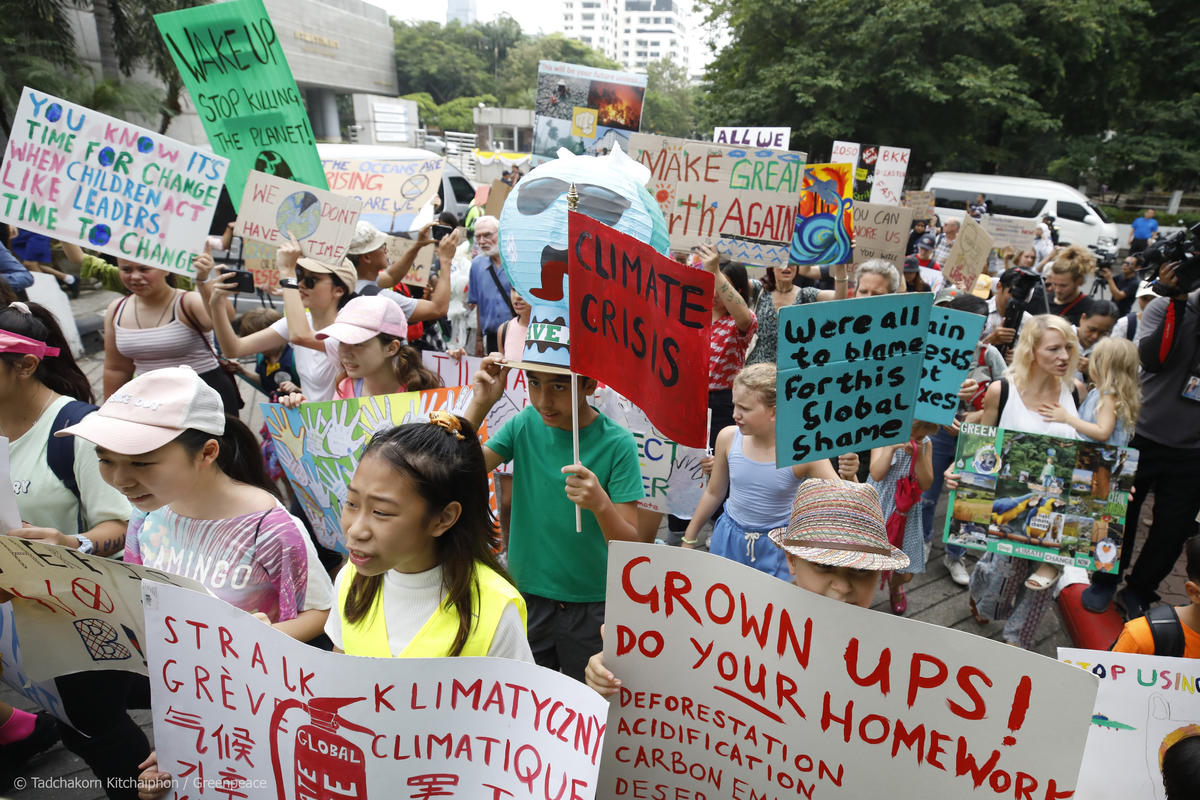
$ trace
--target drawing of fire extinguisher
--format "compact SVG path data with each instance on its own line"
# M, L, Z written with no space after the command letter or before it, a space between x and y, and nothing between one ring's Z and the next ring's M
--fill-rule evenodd
M296 800L367 800L367 780L364 754L361 748L336 733L339 727L374 736L374 731L339 717L341 707L367 699L363 697L348 698L314 698L307 703L290 698L276 704L270 723L271 753L279 800L287 800L278 747L278 734L284 713L292 709L303 708L309 715L309 723L298 728L295 735L294 764Z

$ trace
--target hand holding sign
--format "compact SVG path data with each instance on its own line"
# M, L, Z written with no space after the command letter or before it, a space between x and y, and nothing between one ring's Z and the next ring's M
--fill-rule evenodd
M568 476L565 483L566 495L571 502L582 508L597 514L601 512L609 501L609 497L599 482L595 474L579 463L562 467L560 471Z

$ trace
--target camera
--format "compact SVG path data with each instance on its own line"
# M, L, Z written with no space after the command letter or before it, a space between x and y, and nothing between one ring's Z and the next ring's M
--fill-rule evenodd
M1011 280L1010 293L1001 327L1010 328L1015 332L1014 337L1019 336L1020 328L1024 315L1034 296L1035 291L1041 284L1041 276L1030 270L1014 266L1010 271L1016 274ZM1007 352L1015 343L1015 337L1013 342L997 346L1001 352Z
M446 236L451 234L455 229L451 226L435 224L431 230L431 235L434 240L439 242Z
M1175 274L1181 293L1188 293L1200 286L1200 222L1190 228L1159 239L1145 249L1140 255L1143 265L1142 277L1147 280L1152 280L1157 278L1162 267L1166 264L1178 262Z
M236 292L251 294L255 293L254 276L252 272L230 268L220 268L221 275L233 274L237 277L236 286Z

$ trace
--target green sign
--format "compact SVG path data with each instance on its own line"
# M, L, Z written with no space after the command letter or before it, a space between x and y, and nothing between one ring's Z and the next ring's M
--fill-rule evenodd
M155 20L194 103L214 150L231 161L225 183L235 207L240 203L249 171L255 170L324 189L328 187L304 104L262 0L234 0L155 15Z

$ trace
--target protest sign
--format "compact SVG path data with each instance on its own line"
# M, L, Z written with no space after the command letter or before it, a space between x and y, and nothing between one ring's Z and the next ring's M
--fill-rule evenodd
M930 314L922 371L914 415L916 419L946 425L952 425L959 406L958 392L972 365L980 334L987 318L982 315L933 305Z
M630 156L652 170L649 188L666 217L672 249L683 252L702 244L713 244L732 259L759 266L784 266L787 262L787 245L791 242L806 155L798 152L764 149L754 150L637 133L630 137Z
M535 163L557 157L558 149L563 148L578 155L597 155L609 150L617 143L624 147L630 133L640 131L643 104L647 81L646 74L619 72L600 68L550 61L540 61L538 67L532 151Z
M1070 798L1076 779L1096 692L1097 678L1052 660L970 634L852 606L765 576L752 568L708 553L614 541L609 553L604 663L623 683L609 710L599 796L607 798L894 798L898 800L977 797Z
M870 201L872 189L875 178L875 171L880 149L879 145L860 145L859 158L854 174L853 199L857 201Z
M993 247L1000 249L1011 247L1015 255L1022 250L1032 250L1034 241L1037 233L1038 222L1036 218L1024 219L1009 217L1002 217L992 214L986 214L982 220L982 227L992 238Z
M498 219L504 204L512 187L497 178L492 183L484 210L485 215L496 217Z
M309 403L290 409L277 404L260 403L265 423L275 443L275 453L319 541L326 548L346 552L340 521L341 509L362 449L374 432L407 422L426 421L432 411L445 410L461 414L469 402L471 391L463 386L422 391ZM480 438L486 440L486 431L480 431Z
M851 170L848 164L817 164L804 167L798 214L795 217L788 258L792 264L842 264L851 262L854 231L853 201L851 197Z
M571 339L570 357L571 371L603 381L633 401L668 437L685 445L700 447L707 445L708 432L704 411L707 405L709 348L714 278L710 272L685 266L657 252L653 247L581 213L569 211L568 277Z
M345 256L350 241L354 234L361 207L361 200L336 194L253 170L247 179L235 231L237 235L277 247L288 242L290 234L298 240L304 255L329 263L340 263Z
M384 232L406 232L412 229L418 214L438 191L441 182L444 160L440 157L406 160L328 159L321 161L330 192L358 199L362 204L360 217Z
M231 161L225 183L235 207L241 198L250 171L255 170L323 189L327 186L307 112L275 30L262 0L233 0L154 15L155 20L215 151Z
M0 680L25 698L61 721L69 723L69 719L65 712L61 698L53 680L33 681L26 675L23 667L19 637L17 635L12 602L0 603Z
M515 798L533 795L588 800L594 797L608 704L585 684L530 663L500 658L364 658L322 651L299 642L226 603L147 582L143 586L149 642L154 738L159 768L173 775L176 796L336 798L403 797Z
M942 270L946 282L957 286L962 290L969 290L973 288L979 276L987 266L988 257L993 248L993 240L980 224L968 215L963 217L959 231Z
M898 206L867 203L853 203L854 228L853 264L876 258L885 259L901 269L911 226L912 210Z
M909 438L933 295L910 293L789 306L779 310L779 330L777 387L776 458L780 468L901 441Z
M429 245L419 249L409 270L401 279L402 283L411 286L424 287L428 286L430 274L436 249L436 245ZM390 264L394 264L416 245L416 239L394 236L389 236L387 240L387 256Z
M638 507L652 512L672 514L687 518L691 516L704 490L705 480L700 461L706 454L705 449L688 447L671 440L655 427L643 411L609 386L600 386L588 402L596 409L632 433L637 448L645 495L638 503Z
M18 104L0 173L0 219L17 227L178 274L193 275L192 255L202 250L229 163L223 158L135 125L26 87Z
M0 589L15 596L12 602L24 673L30 681L45 681L64 674L97 670L122 670L146 674L145 646L146 638L140 598L142 579L168 583L202 594L208 590L193 580L154 569L80 553L73 548L59 547L16 537L0 536Z
M276 247L250 239L242 241L242 260L244 269L253 274L255 288L270 291L276 290L280 279L280 275L276 262Z
M913 209L913 220L932 220L935 215L935 200L934 193L930 191L924 191L906 190L902 196L902 205Z
M1195 659L1059 648L1057 659L1097 676L1099 687L1089 728L1076 793L1077 797L1092 800L1126 800L1130 798L1166 800L1159 758L1162 752L1184 736L1197 734L1196 724L1200 719L1200 664Z
M791 127L758 127L736 126L719 126L714 129L713 141L718 144L723 144L756 149L767 148L778 150L790 150Z
M875 167L870 199L871 203L891 205L896 206L900 205L910 152L908 148L881 146L878 151L878 157Z
M859 158L860 145L857 143L834 140L829 163L845 163L850 164L853 170L857 170Z
M1126 521L1126 513L1138 461L1138 450L973 424L964 424L958 438L955 467L959 475L959 487L950 493L944 540L967 548L1062 565L1070 565L1116 574Z

